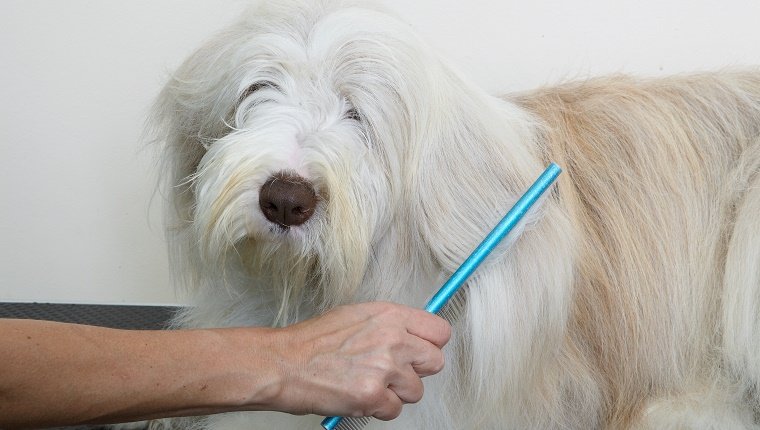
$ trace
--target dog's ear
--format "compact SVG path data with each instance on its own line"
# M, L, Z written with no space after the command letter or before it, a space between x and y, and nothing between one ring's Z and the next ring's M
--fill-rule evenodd
M412 116L412 153L410 173L406 180L412 195L412 218L422 239L438 263L446 270L454 270L496 224L542 169L541 150L536 141L536 127L528 115L508 102L492 97L445 69L437 76L429 75L438 80L435 100L429 100L423 114Z
M510 102L491 97L468 83L444 72L436 78L438 91L427 91L431 98L423 114L412 117L409 167L405 169L411 210L408 219L419 239L412 242L425 247L417 255L431 255L431 264L443 279L457 269L545 168L546 152L540 145L541 128L528 114ZM480 413L498 414L505 410L520 410L519 396L515 396L514 386L529 386L532 375L553 375L548 364L552 354L543 355L535 351L556 351L564 336L572 288L575 240L571 223L558 204L557 195L547 193L546 199L529 212L518 226L468 281L462 298L463 308L454 331L466 352L458 363L463 374L472 376L470 382L448 392L467 392ZM571 398L593 401L598 393L590 389L585 392L571 393ZM589 387L589 373L569 372L579 382L575 386Z
M176 211L177 221L181 222L189 219L193 196L191 191L189 178L195 171L209 144L229 132L229 122L238 99L237 88L229 82L236 82L236 77L231 75L236 69L229 64L232 53L227 51L235 49L236 44L229 41L227 33L222 33L202 47L187 59L169 78L154 104L148 126L148 132L160 148L162 184Z
M427 246L436 260L448 269L455 269L543 169L542 150L537 142L538 127L530 115L513 104L491 96L461 77L436 56L435 52L407 29L394 27L395 32L376 35L366 41L352 41L343 48L353 47L361 61L341 61L343 74L358 77L349 86L368 127L372 147L384 160L396 201L389 203L405 216L396 218L411 226L411 233L421 236L414 242ZM371 67L366 66L371 55Z
M230 75L230 50L235 45L227 41L223 32L192 55L171 75L154 103L146 128L146 132L158 152L159 189L168 202L165 211L166 230L170 261L178 283L184 285L197 285L199 281L197 246L190 229L194 217L195 201L192 177L209 144L229 132L228 123L238 99L237 88L230 84L236 77Z

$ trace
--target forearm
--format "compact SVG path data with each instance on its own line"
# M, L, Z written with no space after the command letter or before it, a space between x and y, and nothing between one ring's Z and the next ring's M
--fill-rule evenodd
M400 413L402 404L418 401L424 393L420 377L437 373L443 365L442 348L450 336L450 328L442 319L421 310L387 303L366 303L339 307L320 316L285 328L243 328L165 331L128 331L59 323L22 320L0 320L0 428L7 429L90 423L126 422L161 417L199 415L232 411L275 410L289 413L352 416L362 415L391 420Z
M239 331L234 329L160 332L116 330L96 327L25 320L3 320L0 332L0 427L5 428L84 423L122 422L157 417L196 415L244 409L252 410L266 408L271 397L278 393L280 380L268 351L269 329Z

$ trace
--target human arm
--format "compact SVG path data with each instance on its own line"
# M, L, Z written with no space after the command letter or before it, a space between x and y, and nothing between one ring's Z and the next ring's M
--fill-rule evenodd
M385 303L366 303L337 308L317 318L281 329L257 327L201 330L151 331L128 331L70 324L23 320L0 320L0 427L9 429L71 424L121 422L162 417L210 414L239 410L276 410L298 414L315 413L326 415L373 415L386 420L397 416L403 403L418 401L423 391L418 377L437 372L444 365L440 348L448 340L449 326L441 320L418 310Z

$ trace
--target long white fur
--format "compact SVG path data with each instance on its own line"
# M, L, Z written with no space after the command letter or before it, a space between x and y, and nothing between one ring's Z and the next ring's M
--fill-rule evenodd
M176 321L181 326L286 325L343 303L380 299L420 306L467 255L551 159L567 169L555 194L542 207L539 220L506 252L499 253L470 280L464 315L457 321L444 373L426 379L426 396L391 423L372 422L371 428L437 429L606 428L759 428L760 334L760 72L754 70L641 81L623 77L604 78L500 98L490 96L457 74L396 18L372 8L339 1L286 1L258 6L195 52L171 78L157 101L154 126L162 144L171 207L168 213L170 254L178 282L191 291L194 302ZM267 221L258 209L258 190L270 175L285 169L312 180L321 199L309 222L282 232ZM243 413L153 425L225 430L267 428L317 428L319 417L297 417L274 413ZM346 113L357 109L359 121Z

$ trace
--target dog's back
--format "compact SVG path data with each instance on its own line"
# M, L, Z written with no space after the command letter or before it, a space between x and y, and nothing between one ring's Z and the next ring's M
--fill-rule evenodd
M746 410L732 412L732 403L752 393L760 380L760 247L756 239L760 237L760 145L760 72L693 75L641 82L624 77L603 78L534 92L513 99L543 121L547 158L563 164L567 173L561 181L561 199L581 236L569 338L602 375L602 387L610 403L605 421L614 429L646 413L645 424L657 429L672 422L678 411L701 429L719 418L751 422L751 410L757 411L757 399L752 399ZM705 410L704 419L694 411Z

